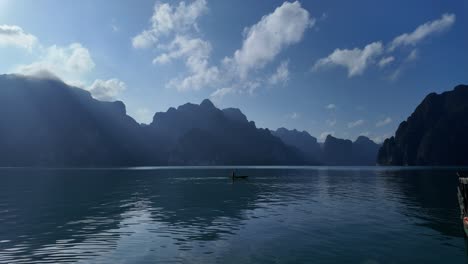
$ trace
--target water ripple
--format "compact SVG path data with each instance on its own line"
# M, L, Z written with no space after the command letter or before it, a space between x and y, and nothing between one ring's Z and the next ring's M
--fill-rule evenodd
M324 168L310 169L263 169L247 169L239 173L251 176L247 181L231 181L228 169L190 170L51 170L47 171L23 170L0 170L0 263L155 263L273 263L311 262L330 263L419 263L460 262L465 260L465 246L460 225L455 191L456 181L448 176L449 172L441 170L429 171L425 170L339 169Z

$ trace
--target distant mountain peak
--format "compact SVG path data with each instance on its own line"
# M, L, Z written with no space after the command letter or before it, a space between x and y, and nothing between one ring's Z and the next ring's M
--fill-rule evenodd
M234 121L243 122L248 122L248 120L246 116L242 113L240 109L236 108L226 108L222 110L226 117Z
M124 115L126 115L126 108L125 104L121 101L113 101L115 102L110 102L110 104L112 104L115 108L119 114Z
M360 135L355 141L354 143L372 143L376 144L375 142L366 136L362 135Z
M201 103L200 106L204 107L215 108L214 104L208 99L204 99Z

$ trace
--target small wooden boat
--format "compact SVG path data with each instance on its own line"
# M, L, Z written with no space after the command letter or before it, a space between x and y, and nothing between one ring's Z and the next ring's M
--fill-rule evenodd
M240 176L234 175L236 176L232 176L232 179L247 179L248 177L249 176L243 175L238 175Z
M457 191L458 196L459 204L464 231L466 237L468 237L468 214L467 210L468 206L468 174L466 173L461 172L457 172L459 182L458 187L458 193Z
M233 171L231 175L232 180L243 179L248 179L248 176L246 175L236 175L235 171Z

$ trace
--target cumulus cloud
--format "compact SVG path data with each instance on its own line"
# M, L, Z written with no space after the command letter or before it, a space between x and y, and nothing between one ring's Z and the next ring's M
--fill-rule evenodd
M177 36L170 44L168 48L168 52L160 55L153 60L153 63L157 63L162 64L167 63L174 59L181 58L185 59L185 64L189 72L189 75L182 78L177 78L173 79L168 83L168 87L173 87L180 91L193 90L198 90L206 86L212 86L217 83L219 75L219 69L215 66L209 66L209 58L211 50L211 44L198 38L191 39L185 36Z
M276 8L274 12L264 16L258 23L243 31L246 32L241 49L235 51L233 58L226 61L231 62L242 78L245 78L249 70L262 68L268 63L272 61L285 47L298 42L302 40L305 30L314 24L315 20L311 18L307 10L301 7L301 3L297 2L284 2L281 6Z
M207 11L207 5L205 0L197 0L189 4L182 2L176 4L160 3L156 4L151 27L135 37L132 42L135 48L153 47L162 52L152 60L154 64L163 65L176 60L183 60L188 72L170 80L166 85L179 91L198 90L207 87L230 87L220 89L212 93L212 97L222 97L228 94L251 94L259 87L266 84L273 85L288 82L289 76L288 61L282 61L273 75L269 77L247 76L251 70L263 68L267 64L273 62L277 55L285 48L301 40L306 29L314 24L315 20L310 17L308 11L302 8L299 2L285 2L271 13L262 17L259 22L244 30L244 36L241 48L235 51L233 55L225 57L219 64L211 64L210 59L212 49L210 42L197 37L199 30L196 25L197 19Z
M289 79L289 71L288 67L289 61L286 60L281 62L276 71L272 76L270 76L269 80L268 80L271 85L275 85L280 83L285 84Z
M378 64L380 68L381 67L382 68L388 65L394 61L396 59L392 56L388 56L390 57L385 57L380 60Z
M378 41L366 45L363 49L359 48L349 49L336 49L328 56L319 60L313 65L312 70L315 71L321 68L336 65L342 66L348 68L348 77L360 75L371 65L377 65L381 68L386 67L397 59L393 56L382 57L384 49L382 42ZM418 43L432 35L442 32L450 28L455 22L456 16L453 14L443 14L440 19L428 22L417 27L413 32L402 34L394 38L391 42L386 45L388 52L392 52L397 48L404 46L416 46ZM414 49L405 60L400 60L404 64L417 58L417 50ZM389 78L391 80L396 80L402 72L400 65Z
M266 78L253 77L253 73L274 61L277 56L287 47L301 41L307 28L311 27L315 24L315 19L311 18L307 10L301 7L301 3L297 2L286 2L276 8L273 12L262 17L260 21L250 27L244 29L243 39L241 48L235 51L231 57L225 57L222 62L219 68L222 73L222 77L221 81L226 83L239 94L247 93L251 94L259 87L266 84L272 85L287 82L289 78L288 60L281 62L275 73L271 76Z
M208 10L206 0L196 0L189 4L183 1L176 5L172 5L168 3L156 3L154 7L154 11L150 20L151 22L151 27L143 31L132 39L132 44L134 48L147 48L157 43L160 37L169 35L171 33L181 33L191 29L197 30L197 19Z
M93 82L92 85L87 88L88 91L90 91L93 97L99 100L106 101L111 101L116 100L117 96L126 89L126 84L123 82L119 80L114 78L115 79L104 80L98 79Z
M73 43L67 46L63 46L53 45L46 48L41 45L36 37L26 33L19 26L12 26L0 25L0 45L15 45L32 51L33 46L37 46L32 54L36 58L32 63L18 65L9 70L12 73L37 78L61 80L68 84L90 91L94 98L102 100L114 100L116 96L126 89L126 84L117 79L103 80L97 79L89 86L86 85L86 75L92 71L95 67L90 51L80 43Z
M35 36L24 32L24 31L21 27L14 25L0 25L0 46L14 46L26 49L31 51L33 47L37 44L38 40Z
M376 127L381 127L391 123L392 122L392 118L388 117L382 120L380 120L376 123Z
M453 14L443 14L441 18L436 20L427 22L417 27L413 32L409 33L405 33L396 37L390 44L389 49L391 51L400 46L414 46L421 41L426 38L433 34L442 32L450 28L454 23L457 17Z
M178 59L184 60L188 72L185 76L181 76L171 79L165 86L179 90L177 91L199 90L204 87L218 85L219 71L218 67L209 65L209 59L212 47L209 42L189 35L194 32L198 32L197 20L201 16L208 10L206 0L196 0L188 4L183 1L173 5L169 3L156 3L151 21L151 28L143 31L132 39L132 43L135 48L147 48L155 45L158 49L163 51L157 57L153 59L153 63L161 65L166 64ZM159 41L162 36L169 36L174 38L169 43L165 42L156 45Z
M332 103L329 104L324 107L329 110L331 110L336 109L336 105Z
M361 119L359 120L357 120L353 122L348 123L348 128L352 128L357 127L363 125L365 121Z
M317 70L324 67L335 65L346 67L348 70L348 77L352 77L354 76L361 75L369 65L375 62L376 57L383 53L383 46L381 42L374 42L367 45L363 49L355 48L351 50L347 49L335 49L328 57L318 60L314 66L312 70Z
M168 52L161 54L154 59L152 63L159 64L163 64L171 62L173 59L184 58L189 58L193 60L207 59L209 56L211 51L211 47L210 43L198 38L189 38L185 36L181 35L177 35L171 43L166 48Z
M50 73L58 77L68 83L74 85L82 86L81 80L83 76L91 71L95 66L95 64L91 57L89 50L81 45L80 43L74 43L64 47L55 45L51 46L45 50L38 60L30 64L17 66L13 72L26 75L39 76L44 74L44 72Z

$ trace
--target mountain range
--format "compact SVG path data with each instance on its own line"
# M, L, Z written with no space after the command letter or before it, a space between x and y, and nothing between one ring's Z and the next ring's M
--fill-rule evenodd
M155 114L151 123L147 125L138 123L126 113L126 106L121 101L105 102L94 99L88 91L67 85L60 80L29 77L17 75L0 75L0 166L69 167L159 166L164 165L375 165L377 144L362 136L354 142L334 138L329 136L322 147L309 133L282 128L275 131L259 128L237 108L217 109L208 98L198 104L189 103Z
M360 136L354 141L336 138L330 135L327 136L323 144L318 143L316 138L312 136L306 131L289 130L285 128L280 128L273 132L273 135L277 136L288 145L293 146L300 150L305 157L309 160L324 165L350 165L371 166L376 165L376 158L380 146L365 136Z
M466 135L468 126L468 85L458 85L453 90L439 94L430 93L408 118L399 125L394 137L386 139L381 147L367 137L361 136L354 141L328 136L323 144L307 132L280 128L274 131L258 127L237 108L218 109L208 98L197 104L189 103L154 114L151 124L140 124L127 114L125 105L122 101L105 102L94 99L88 91L68 85L59 80L13 75L0 75L0 166L7 167L27 166L40 167L106 167L184 165L376 165L429 165L452 166L468 165L468 139Z

